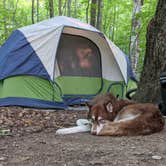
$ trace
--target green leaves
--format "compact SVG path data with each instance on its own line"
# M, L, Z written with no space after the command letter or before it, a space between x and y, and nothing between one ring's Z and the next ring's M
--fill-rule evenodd
M129 47L131 31L131 27L133 4L133 0L103 0L102 17L102 31L116 44L127 54L129 53ZM32 4L31 0L4 0L0 2L0 13L1 11L0 20L0 46L6 40L13 30L17 29L17 28L31 24L31 15L32 9L31 11ZM146 40L145 35L146 37L146 31L148 23L153 16L155 12L157 1L155 0L144 0L144 4L143 4L141 12L135 17L141 18L140 40L141 52L140 60L140 64L143 64L144 55L145 51ZM86 18L88 13L88 19L90 16L90 6L88 12L86 14L88 6L88 1L91 5L91 0L71 0L71 16L76 17L81 20L86 22ZM49 18L49 13L48 0L39 0L39 21L44 20ZM62 14L67 16L67 0L61 0L61 6ZM54 15L57 16L58 14L58 0L54 0ZM35 0L35 13L34 18L35 16L35 22L37 22L36 15L37 0Z

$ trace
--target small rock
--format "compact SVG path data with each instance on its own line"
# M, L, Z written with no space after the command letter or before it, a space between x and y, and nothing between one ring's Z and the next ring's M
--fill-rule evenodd
M19 118L23 117L23 112L20 112L18 115Z
M0 161L5 161L7 159L4 157L0 157Z
M21 159L19 160L23 161L30 160L30 157L28 156L24 156L19 158Z
M48 116L45 117L46 120L50 120L52 118Z
M42 144L46 144L46 141L41 141L38 143Z
M47 116L51 114L49 112L45 112L45 116Z
M162 159L162 157L157 155L153 155L155 156L152 156L152 159L158 160Z

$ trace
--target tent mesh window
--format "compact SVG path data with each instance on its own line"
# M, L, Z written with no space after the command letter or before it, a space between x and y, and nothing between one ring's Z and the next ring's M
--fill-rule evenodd
M60 71L60 74L63 76L77 76L96 77L100 77L102 76L101 65L101 58L99 48L90 40L86 38L79 36L66 34L62 34L60 41L58 50L57 55L57 59Z

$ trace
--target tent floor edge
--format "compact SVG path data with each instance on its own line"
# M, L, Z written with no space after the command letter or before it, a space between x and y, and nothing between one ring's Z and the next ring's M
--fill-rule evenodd
M7 97L5 98L0 98L0 107L3 106L16 106L27 107L31 108L48 109L59 109L63 110L67 109L67 106L62 102L56 102L43 100L30 98L12 97Z

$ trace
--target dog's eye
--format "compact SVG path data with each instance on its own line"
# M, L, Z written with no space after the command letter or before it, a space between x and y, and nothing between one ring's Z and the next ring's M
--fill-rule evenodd
M103 124L107 122L106 121L105 119L101 119L100 118L99 123Z

